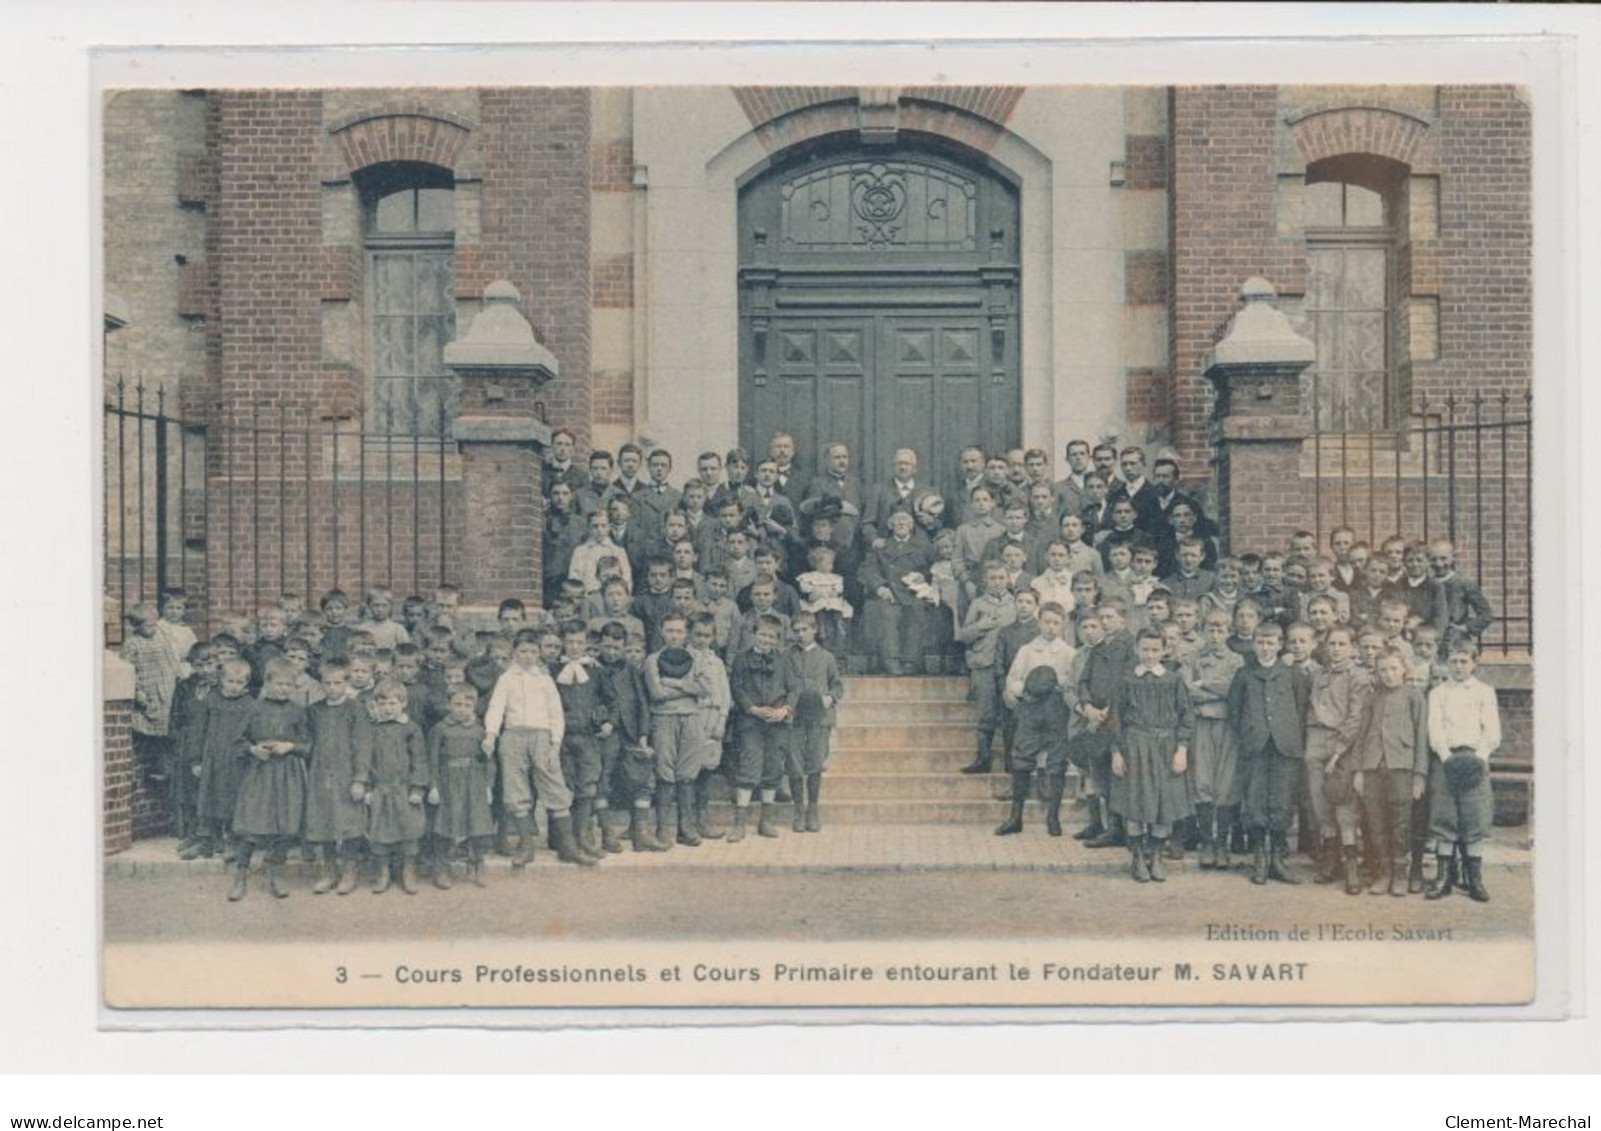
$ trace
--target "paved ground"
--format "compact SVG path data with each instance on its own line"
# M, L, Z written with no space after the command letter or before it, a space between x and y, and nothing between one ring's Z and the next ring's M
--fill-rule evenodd
M1345 894L1336 886L1252 886L1242 870L1229 876L1196 869L1193 858L1171 866L1167 884L1135 885L1127 876L1127 855L1119 850L1091 851L1033 829L1018 837L996 838L987 829L919 826L844 826L824 832L675 849L667 854L622 854L589 871L556 864L546 852L526 874L513 874L504 858L492 858L486 890L459 883L449 892L426 886L413 898L396 888L379 897L362 888L346 897L312 895L296 864L288 867L293 896L273 901L255 876L246 901L226 903L227 873L219 861L179 862L170 841L146 841L106 862L104 894L106 940L132 942L472 936L626 938L752 937L826 939L1166 935L1196 937L1208 923L1342 922L1454 928L1458 938L1515 938L1529 935L1532 893L1526 830L1502 830L1487 858L1486 882L1494 897L1486 906L1455 896L1443 902ZM1310 865L1298 860L1295 870L1310 880Z

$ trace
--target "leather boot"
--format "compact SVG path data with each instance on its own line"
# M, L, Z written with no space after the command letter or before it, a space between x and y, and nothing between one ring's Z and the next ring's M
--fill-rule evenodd
M586 853L576 839L573 830L572 815L557 816L552 814L549 819L558 861L591 868L599 862L597 858Z
M1012 774L1012 794L1010 811L1008 819L994 831L996 835L1003 836L1021 833L1023 829L1023 811L1025 806L1031 780L1031 774L1027 772L1020 772Z
M514 826L516 830L518 842L517 852L512 861L513 870L523 870L533 861L535 853L535 827L532 813L514 816Z
M806 811L806 793L804 777L796 775L789 778L791 795L793 799L793 807L791 828L793 833L802 833L806 831L805 817Z
M1150 880L1154 882L1165 882L1166 876L1164 856L1167 842L1169 838L1154 838L1147 835L1146 839L1147 871Z
M1234 850L1234 838L1239 834L1238 806L1219 806L1216 819L1217 827L1218 855L1215 865L1218 870L1228 870L1232 868L1231 854Z
M359 879L358 868L355 860L341 858L338 863L338 882L334 892L340 896L348 895L356 888Z
M709 773L704 773L697 782L695 808L697 834L703 841L723 839L726 834L723 830L715 829L711 824L709 815L710 787L713 776Z
M780 835L773 818L773 803L764 800L760 806L760 813L758 823L758 835L764 837L775 838Z
M1390 864L1388 892L1391 896L1402 897L1408 895L1408 876L1410 861L1409 855L1392 858Z
M1194 824L1198 839L1198 865L1201 869L1210 870L1214 867L1215 857L1215 844L1214 827L1216 808L1213 803L1197 803Z
M265 869L269 892L276 898L280 899L287 898L290 893L281 876L282 863L269 857L266 864Z
M1086 841L1084 847L1094 849L1125 846L1129 843L1123 828L1122 818L1108 811L1102 833L1097 837Z
M1058 837L1062 836L1062 827L1060 821L1060 809L1065 788L1065 776L1059 772L1047 775L1044 798L1046 828L1049 836Z
M611 812L609 808L597 809L597 819L600 827L602 852L608 854L617 854L623 851L622 845L617 835L615 825L609 819Z
M1314 882L1318 884L1329 884L1335 881L1340 862L1339 857L1339 841L1334 838L1323 838L1318 869Z
M650 809L636 806L631 809L629 837L635 852L665 852L668 848L652 833Z
M1089 823L1082 829L1074 835L1074 839L1085 842L1098 839L1105 831L1105 825L1102 816L1102 799L1097 795L1086 798L1090 816Z
M572 813L572 817L575 841L586 854L598 857L602 854L595 836L593 824L594 800L588 797L575 798Z
M402 890L409 895L414 895L418 893L417 880L417 865L414 857L406 857L402 865L400 879Z
M1291 885L1297 885L1301 882L1288 871L1288 862L1289 851L1287 835L1281 833L1273 836L1269 857L1268 877L1275 882Z
M250 855L249 850L241 848L235 860L233 880L228 893L229 901L239 901L245 896L247 889Z
M1344 871L1344 889L1346 894L1353 896L1361 894L1363 887L1361 878L1360 853L1356 845L1344 845L1343 849Z
M1456 855L1454 849L1450 854L1442 853L1437 854L1437 873L1435 881L1429 886L1425 894L1427 900L1436 900L1450 896L1458 884L1458 872Z
M688 847L698 847L702 842L695 828L694 799L694 787L692 783L678 782L675 790L677 802L677 820L678 826L676 843Z
M371 890L375 894L383 894L390 889L393 878L394 865L386 851L377 855L378 871L372 884Z
M964 774L987 774L991 772L992 766L992 755L981 753L976 755L973 761L959 771Z
M673 831L669 815L673 802L675 790L673 783L667 782L658 782L655 791L655 825L654 836L657 841L670 848L673 840Z
M746 815L748 807L735 804L733 812L733 822L728 834L727 840L729 844L740 843L746 836Z
M1138 837L1131 837L1128 841L1131 864L1131 875L1135 882L1144 883L1151 879L1144 851L1143 839Z
M1373 866L1370 873L1371 877L1368 884L1368 893L1372 895L1381 895L1388 894L1390 882L1389 862L1385 861Z
M1470 898L1476 902L1488 902L1491 897L1483 883L1482 866L1482 858L1469 856L1465 859L1466 885Z
M1250 879L1253 884L1264 885L1268 882L1269 874L1269 851L1266 842L1266 834L1258 834L1254 848L1254 862Z
M441 838L437 842L437 850L433 865L433 874L432 879L435 887L441 890L448 890L453 886L454 878L452 862L450 858L451 852L451 845Z
M1424 890L1423 864L1421 851L1414 851L1411 856L1407 880L1407 894L1418 894Z
M337 866L334 856L334 851L332 845L323 845L321 852L321 865L318 878L312 889L313 894L325 894L335 887L337 880Z
M805 820L805 831L809 833L815 833L821 830L819 810L822 773L807 774L806 783L807 794Z

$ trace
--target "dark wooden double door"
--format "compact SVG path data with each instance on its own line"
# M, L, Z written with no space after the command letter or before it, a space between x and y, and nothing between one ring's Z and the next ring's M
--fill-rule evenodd
M740 418L742 443L756 455L764 454L774 432L790 432L798 442L803 473L816 473L828 443L848 443L856 472L866 485L887 479L896 449L910 447L920 456L920 478L949 495L959 480L957 452L972 443L994 453L1017 445L1020 433L1019 346L1019 195L1012 181L982 160L931 147L882 150L840 145L787 156L742 190L740 200Z
M774 432L789 432L796 438L806 469L816 472L827 444L837 441L849 444L856 470L866 484L887 479L896 449L910 448L919 454L921 480L937 485L946 496L957 485L957 454L964 445L979 444L987 451L1004 450L1017 442L1018 414L1015 364L992 365L992 336L986 318L972 313L924 314L860 311L777 317L771 323L766 372L758 377L746 366L742 392L742 431L751 450L761 453Z

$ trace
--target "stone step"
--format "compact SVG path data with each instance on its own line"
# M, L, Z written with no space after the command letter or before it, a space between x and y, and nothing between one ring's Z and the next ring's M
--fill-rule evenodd
M970 687L967 676L941 677L894 677L846 676L844 680L847 701L858 698L867 699L890 699L965 698Z
M830 757L828 772L830 776L860 773L903 774L913 773L936 774L954 774L972 760L974 744L970 741L960 747L950 749L894 748L835 748Z
M825 782L824 799L820 807L820 817L824 824L851 825L911 825L950 824L983 825L1004 820L1010 808L1006 801L982 799L932 800L925 801L852 799L829 800L835 782ZM712 803L710 810L719 827L726 827L732 807L725 803ZM1044 820L1039 802L1030 801L1025 811L1025 819L1036 822ZM786 802L777 807L787 825L793 807ZM1064 821L1068 816L1068 809L1064 803Z
M960 723L973 724L976 718L974 706L962 700L884 700L862 701L847 699L840 705L838 712L838 724L887 725L909 723Z
M825 798L838 801L907 801L928 802L990 800L1009 797L1010 779L1003 775L964 775L957 773L901 772L847 772L832 763L824 781Z
M834 729L834 746L835 750L868 748L879 749L928 750L959 750L972 748L975 743L975 729L972 723L941 722L922 724L907 723L885 724L842 724Z

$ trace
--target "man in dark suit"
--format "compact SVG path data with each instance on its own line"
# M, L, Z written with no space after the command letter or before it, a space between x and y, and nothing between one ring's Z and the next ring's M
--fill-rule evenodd
M915 515L918 505L933 491L917 481L918 456L911 449L903 448L895 452L893 460L893 474L890 482L877 485L873 488L864 511L861 527L862 538L872 550L881 548L889 538L889 518L892 513L903 510Z
M797 536L797 518L794 506L778 486L779 470L775 460L768 458L760 461L756 468L756 486L747 492L746 528L751 537L759 543L772 546L783 561L789 552L790 544Z
M825 453L826 470L811 480L802 496L801 511L803 516L809 516L824 500L833 500L839 504L840 516L836 523L836 538L848 556L854 549L865 504L864 495L859 481L851 472L851 452L846 444L835 442L828 446Z
M674 460L670 452L663 447L652 450L646 462L650 480L635 493L635 507L637 520L654 536L660 533L667 513L676 508L682 496L669 480Z
M1136 525L1149 539L1156 540L1163 534L1164 516L1157 498L1156 488L1146 474L1146 453L1139 446L1128 446L1120 454L1122 480L1121 487L1111 493L1112 502L1124 496L1135 506Z
M559 429L552 436L550 450L542 470L542 491L545 498L550 498L551 489L557 481L565 482L576 492L587 483L586 473L575 462L576 439L573 433L565 429Z
M789 433L780 432L774 434L769 443L769 455L774 461L778 471L775 485L780 493L791 498L801 489L804 483L800 467L796 462L797 456L797 443Z
M614 467L611 453L602 449L591 450L588 460L589 474L588 482L574 492L578 511L585 516L605 506L613 493L612 480Z
M1054 485L1060 515L1072 514L1081 515L1089 501L1085 483L1086 475L1091 469L1089 444L1083 440L1077 439L1069 442L1065 450L1069 473Z
M1152 467L1150 481L1164 530L1171 524L1171 508L1178 502L1190 503L1196 518L1196 533L1211 535L1210 524L1198 499L1194 495L1180 490L1180 470L1176 460L1170 457L1164 457L1156 460Z
M1122 485L1118 467L1118 453L1114 444L1103 442L1094 446L1091 452L1092 467L1101 474L1106 483L1109 496L1117 492Z
M630 443L621 446L618 450L617 462L619 475L612 483L613 493L632 496L644 487L644 481L641 476L644 466L644 452L638 445Z

